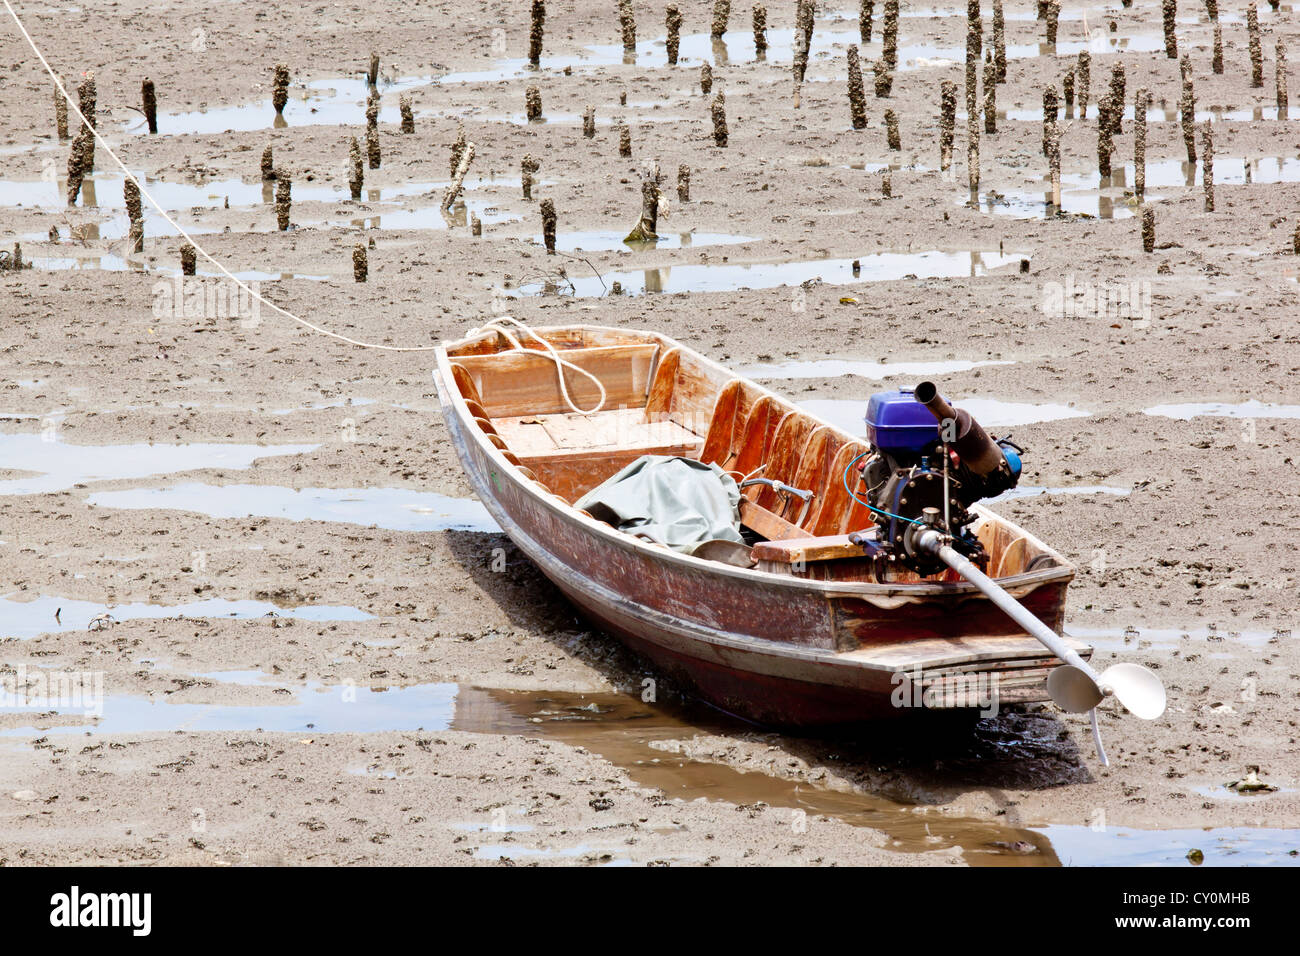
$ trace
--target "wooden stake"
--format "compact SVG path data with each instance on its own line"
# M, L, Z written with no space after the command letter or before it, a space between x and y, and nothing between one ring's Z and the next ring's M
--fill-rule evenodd
M539 88L536 85L527 87L525 95L526 99L526 119L531 122L542 119L542 102Z
M866 44L872 41L874 9L875 4L874 0L860 0L859 11L859 22L861 43Z
M548 198L541 201L540 210L543 226L543 237L547 254L555 255L557 216L553 200Z
M1061 125L1053 120L1048 131L1047 152L1051 190L1051 200L1053 212L1058 215L1061 211L1061 158L1060 145Z
M1176 0L1162 0L1162 7L1164 39L1166 54L1168 58L1174 59L1178 57L1176 32Z
M727 147L729 136L725 110L725 94L720 91L714 98L711 108L715 146Z
M991 57L986 57L983 74L984 92L984 133L990 135L995 134L997 130L996 121L996 102L997 68L995 63Z
M381 150L379 140L377 127L368 125L366 133L368 165L371 170L379 169L381 165Z
M86 171L85 160L86 141L91 137L88 128L83 124L74 138L70 148L67 169L66 197L68 206L75 206L80 193Z
M1213 163L1213 136L1211 122L1207 118L1202 127L1202 167L1204 198L1204 207L1206 212L1214 212L1215 204L1214 200Z
M84 174L94 171L95 141L89 130L96 128L97 120L96 114L97 102L96 84L93 72L88 72L78 88L79 108L89 128L86 132L86 136L83 142L81 167Z
M953 159L955 134L956 94L957 88L955 82L944 80L941 84L940 150L941 171L946 172L951 168Z
M1098 145L1098 169L1100 180L1100 186L1106 186L1111 175L1111 154L1113 146L1111 132L1112 128L1110 116L1111 105L1108 93L1099 100Z
M1074 115L1075 87L1075 75L1073 70L1068 70L1064 75L1062 83L1065 108L1065 115L1066 119L1072 119Z
M352 252L352 258L354 277L355 283L366 283L368 276L368 256L366 247L364 243L357 243Z
M624 53L635 58L636 51L636 29L635 18L631 0L619 0L619 13Z
M263 181L267 181L275 179L275 172L273 160L273 153L272 146L268 145L264 149L261 159L260 166L261 177Z
M476 148L474 143L466 142L460 154L458 165L451 182L445 191L440 208L445 212L450 210L463 189L463 182L474 157Z
M690 201L691 166L685 164L681 164L678 169L677 190L679 201L684 202Z
M700 73L700 86L702 94L707 96L711 91L713 83L713 78L711 65L707 62L701 64Z
M1112 128L1112 136L1122 135L1122 117L1124 105L1126 98L1126 74L1122 63L1116 63L1113 68L1110 79L1110 94L1113 107L1111 112Z
M354 135L350 141L349 151L350 167L350 173L349 182L351 199L358 202L362 197L362 191L364 183L364 168L360 146L357 139Z
M1195 99L1192 81L1189 79L1184 82L1180 99L1181 121L1188 162L1194 164L1197 160L1195 142Z
M276 114L282 114L288 98L289 72L287 65L283 64L277 64L274 69L272 101Z
M179 249L182 275L187 276L196 276L196 248L190 243L186 242Z
M1215 20L1213 27L1213 42L1212 65L1212 72L1217 75L1221 75L1224 69L1223 62L1222 33L1221 24Z
M458 124L458 137L453 143L450 148L450 158L449 167L450 175L454 176L456 171L459 166L462 155L467 144L463 123Z
M642 242L658 240L657 221L661 194L660 187L662 179L658 165L654 164L653 169L643 170L641 187L642 195L642 209L637 223L625 239L624 242Z
M858 46L850 44L847 50L848 72L848 96L853 129L864 129L867 124L865 96L859 56Z
M667 61L668 65L677 65L680 41L680 31L682 23L682 18L679 8L674 4L670 4L666 10L666 26L667 34L666 43Z
M996 67L998 83L1005 83L1007 74L1006 57L1005 24L1003 5L1003 0L993 0L993 27L994 61Z
M888 98L891 94L893 78L886 60L883 56L875 61L873 65L874 79L874 90L876 98Z
M730 0L715 0L714 5L711 34L715 38L720 38L725 34L729 19L731 5Z
M128 238L128 247L131 253L136 254L143 252L144 229L142 204L140 191L136 182L132 177L125 177L123 183L125 204L128 214L129 225Z
M768 44L766 35L767 23L767 12L766 7L760 4L755 4L752 9L752 27L756 56L760 60L765 60Z
M57 137L59 141L67 140L69 136L68 121L68 103L57 84L54 89L54 102ZM60 84L64 79L60 77Z
M531 20L528 57L530 65L537 69L540 65L540 58L542 53L544 36L544 23L546 14L545 0L532 0L531 9Z
M1057 41L1060 7L1058 0L1049 0L1046 7L1045 28L1045 39L1051 53L1055 55Z
M897 56L899 5L898 0L885 0L884 7L884 22L882 30L883 56L890 72L897 70Z
M1140 199L1145 197L1145 164L1147 121L1147 112L1150 100L1149 92L1144 88L1139 88L1135 94L1134 109L1135 114L1134 121L1134 193Z
M1142 208L1141 223L1142 246L1145 253L1153 253L1155 246L1155 226L1154 211L1151 206L1144 204Z
M534 181L534 174L540 170L540 162L530 154L525 154L521 162L521 179L523 200L532 200L532 188Z
M279 171L277 177L275 204L278 229L282 231L287 231L290 225L291 205L291 177L287 172Z
M594 106L589 104L586 108L583 115L583 133L584 137L590 139L595 136L595 110Z
M152 80L147 77L142 80L142 106L146 121L149 134L157 134L158 130L157 121L157 107L155 86Z
M1288 106L1288 100L1287 63L1285 42L1280 36L1276 42L1275 52L1276 58L1276 103L1279 110L1279 119L1283 118L1280 111L1286 110Z
M415 130L414 120L410 97L405 94L399 94L400 129L403 134L414 134Z
M1055 86L1044 88L1042 96L1043 123L1042 136L1042 151L1044 156L1048 155L1050 143L1051 129L1056 123L1058 118L1059 100Z
M1263 82L1262 48L1256 3L1252 2L1247 5L1247 22L1249 54L1251 63L1252 80L1250 85L1254 88L1262 88Z
M630 130L625 124L620 125L619 136L619 155L626 158L632 156L632 143Z
M1088 49L1080 50L1078 55L1076 72L1077 78L1076 88L1079 105L1079 119L1086 119L1090 98L1090 71L1091 57Z
M887 134L887 145L890 150L897 151L901 149L898 119L893 110L886 110L884 116Z
M370 53L368 74L367 77L368 85L373 88L377 86L379 70L379 57L377 53L373 51Z

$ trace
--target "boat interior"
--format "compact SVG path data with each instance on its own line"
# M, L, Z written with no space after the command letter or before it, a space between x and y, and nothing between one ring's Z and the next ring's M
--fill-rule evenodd
M843 474L854 460L870 450L867 442L822 421L775 394L672 341L654 334L585 327L537 330L564 360L598 378L605 396L586 375L563 369L568 400L560 386L560 367L537 340L488 332L447 348L451 375L476 425L524 476L568 506L642 455L675 455L715 464L738 478L757 474L812 493L809 500L760 484L743 489L740 509L742 529L753 545L751 566L766 571L820 579L890 583L960 581L952 570L923 579L901 567L877 568L847 534L874 527L866 507L849 493ZM989 575L1002 578L1065 564L1062 559L1042 542L985 511L974 529L990 556ZM570 402L583 409L601 407L588 415L572 411Z

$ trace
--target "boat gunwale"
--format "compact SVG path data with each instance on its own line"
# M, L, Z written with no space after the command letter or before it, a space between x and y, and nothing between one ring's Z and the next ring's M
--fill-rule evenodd
M886 584L870 582L848 582L803 578L751 568L740 568L654 545L593 519L552 493L548 495L527 479L475 423L450 371L453 359L448 350L470 344L497 333L487 331L455 341L444 340L435 350L434 378L443 410L451 407L467 435L471 435L479 448L519 485L520 489L569 523L576 523L612 545L656 560L747 582L846 599L948 597L967 596L983 597L979 590L967 582L913 582ZM1054 567L994 579L1009 592L1024 594L1045 583L1073 580L1075 569L1061 554L1019 525L977 503L971 508L985 520L995 521L1025 537L1033 545L1059 562ZM664 348L679 348L694 359L733 379L740 379L787 405L792 402L659 332L639 333ZM639 334L634 330L582 324L534 328L538 335L590 330L625 335ZM863 441L807 411L803 414L852 441Z

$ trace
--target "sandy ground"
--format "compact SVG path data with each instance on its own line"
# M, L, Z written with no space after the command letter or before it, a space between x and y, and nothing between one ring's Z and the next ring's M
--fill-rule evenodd
M904 61L887 104L868 93L869 128L852 131L842 76L857 20L827 4L809 73L797 112L775 36L790 27L793 4L769 4L773 57L761 64L742 51L749 11L737 5L729 63L714 68L731 129L728 148L714 147L695 57L668 69L660 46L632 65L583 63L584 47L619 42L613 4L549 3L543 72L498 80L435 82L525 55L525 6L457 0L404 6L400 15L351 4L316 7L122 3L105 12L19 4L31 33L64 76L96 72L100 127L133 171L213 197L168 207L230 268L304 277L262 280L267 297L321 326L369 342L418 347L463 334L529 282L576 283L663 267L824 260L931 250L1014 254L988 275L612 297L525 296L508 308L530 324L586 322L658 329L736 367L791 360L1008 361L942 377L948 395L1067 405L1088 415L1014 427L1027 452L1024 485L1131 488L1129 495L1053 494L1007 502L999 509L1080 564L1067 612L1070 628L1107 630L1098 655L1157 666L1172 696L1168 714L1152 723L1105 713L1112 767L1098 767L1084 720L1042 710L1006 716L943 744L795 740L694 718L654 743L658 751L746 773L720 800L679 799L639 767L554 736L485 727L357 734L191 731L42 735L67 719L0 710L0 858L4 862L395 863L492 861L510 843L517 862L966 863L1031 826L1243 827L1300 828L1295 532L1300 531L1296 417L1157 417L1144 409L1179 402L1299 404L1296 260L1290 252L1300 195L1296 182L1218 185L1214 214L1184 182L1154 185L1158 249L1146 255L1123 187L1106 192L1113 218L1029 219L966 205L964 132L953 179L938 172L938 85L964 71L935 60L964 45L963 11L903 8ZM158 282L177 267L179 239L148 234L144 271L50 269L51 259L124 255L122 210L39 202L67 159L53 132L51 85L6 21L1 228L38 267L2 274L0 432L87 446L133 443L225 442L316 445L305 453L106 481L76 479L41 494L0 494L0 598L178 605L213 598L356 607L374 617L351 622L161 619L5 640L4 666L103 672L107 693L198 705L277 704L317 686L400 687L440 683L531 692L603 693L638 689L644 669L587 629L503 537L452 531L388 530L340 521L208 517L190 510L107 508L91 494L189 483L471 494L440 422L427 353L356 349L264 310L259 322L157 316ZM1199 109L1265 110L1265 119L1214 123L1216 161L1300 162L1300 127L1272 118L1274 41L1296 42L1294 13L1264 9L1265 88L1251 89L1242 10L1224 8L1225 74L1211 74L1204 8L1183 4L1178 33L1192 60ZM361 94L326 125L270 126L269 85L274 63L288 63L299 100L310 82L357 78L373 48L388 79L409 78L417 133L381 123L382 169L367 172L367 187L389 191L359 204L347 200L347 140L365 131ZM544 255L536 204L520 197L519 164L526 151L542 161L534 197L555 200L561 233L626 233L638 215L642 163L692 166L691 202L674 202L663 232L749 236L740 244ZM1030 112L982 140L982 193L1043 195L1041 89L1075 64L1073 55L1012 58L997 107ZM874 822L813 812L807 824L743 796L775 781L895 803ZM1054 284L1148 287L1150 321L1095 312L1044 314ZM1093 53L1093 103L1116 62L1171 109L1178 98L1178 64L1160 52ZM486 220L482 238L437 213L459 120L476 146L469 206ZM300 189L338 194L294 202L295 230L277 232L272 206L226 195L259 188L258 161L266 144ZM1159 5L1088 5L1093 33L1161 47ZM245 105L260 118L244 132L170 133L173 115ZM865 400L876 382L845 376L767 381L793 397ZM1063 135L1065 175L1096 177L1094 113ZM967 820L933 848L887 831L918 812ZM158 83L162 136L145 136L133 110L143 75ZM1151 122L1147 162L1185 159L1177 123ZM1028 2L1008 2L1008 44L1034 44L1042 33ZM1222 789L1250 764L1280 791L1248 800ZM524 88L538 84L550 123L523 123ZM18 452L0 461L0 483L43 472ZM636 3L642 41L659 36L662 8ZM351 250L369 242L370 282L351 282ZM685 33L707 32L708 3L687 2ZM899 115L903 150L886 149L884 109ZM631 125L634 156L619 158L613 117ZM271 682L210 680L201 674L261 670ZM116 173L101 149L95 187L109 196ZM577 118L590 103L603 123L588 141ZM1132 162L1132 122L1116 140L1116 162ZM879 163L893 163L892 199L881 198ZM1082 20L1064 19L1061 45L1082 39Z

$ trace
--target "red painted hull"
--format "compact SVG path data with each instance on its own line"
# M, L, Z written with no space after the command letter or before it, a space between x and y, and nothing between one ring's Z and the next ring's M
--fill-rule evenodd
M868 664L848 653L901 641L1023 634L1012 621L968 584L869 584L813 580L732 568L653 547L598 523L543 492L515 469L472 423L448 377L435 373L449 435L479 498L513 541L592 621L715 706L748 719L777 726L823 728L915 712L898 704L900 680L896 672ZM1071 569L1063 566L1004 579L1002 583L1041 619L1059 632ZM1013 700L1046 700L1043 678L1055 659L1046 655L1005 673L1019 680Z

